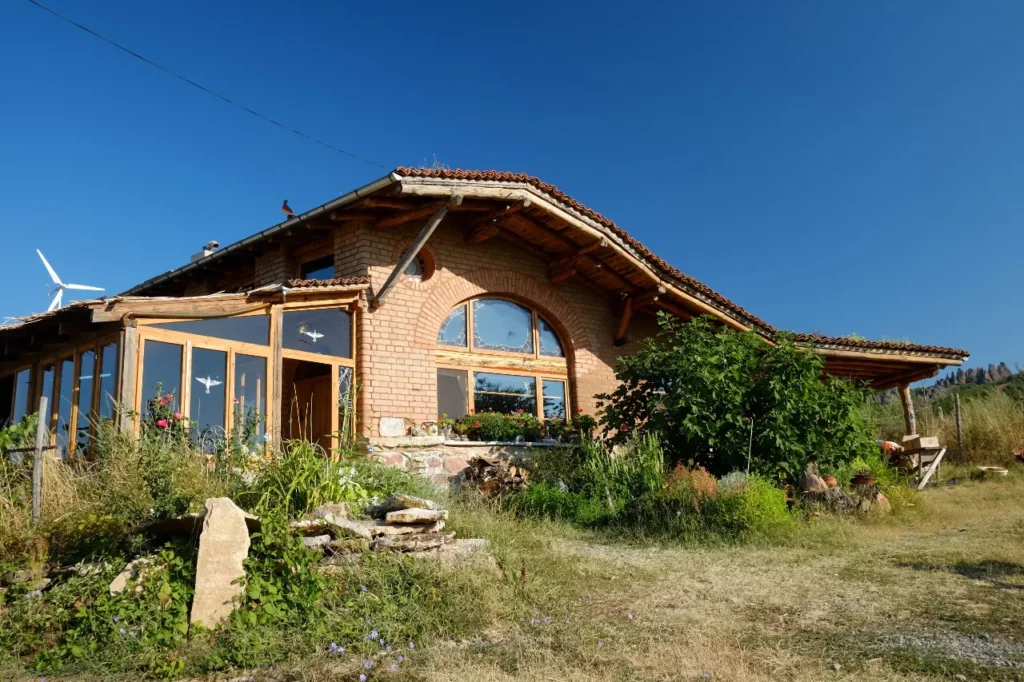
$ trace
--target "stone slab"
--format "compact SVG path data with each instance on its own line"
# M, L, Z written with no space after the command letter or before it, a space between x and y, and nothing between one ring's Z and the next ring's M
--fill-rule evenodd
M243 562L248 554L250 543L246 514L228 498L213 498L206 500L206 511L200 536L197 560L195 593L190 614L190 626L199 623L208 628L213 628L228 618L235 606L235 600L244 590L244 574Z
M395 417L380 417L378 425L378 430L381 437L390 437L394 438L406 436L406 427L404 419Z
M454 533L426 533L422 534L391 536L381 536L375 539L371 545L371 549L375 551L397 551L402 552L421 551L440 547L454 539Z
M416 508L430 510L437 510L441 508L437 503L426 499L398 493L394 493L380 503L372 506L367 509L367 513L374 518L384 517L387 513L397 511Z
M125 567L115 578L111 583L109 587L109 595L114 596L123 593L127 587L128 581L132 579L137 579L141 577L144 572L143 569L153 563L152 557L140 557L128 563Z
M386 521L378 520L375 526L369 528L371 535L375 537L385 535L406 535L410 534L438 532L444 529L445 523L441 520L431 523L415 524L393 525L388 525Z
M448 512L445 510L432 510L417 508L410 508L397 511L393 511L386 514L385 519L389 525L430 523L448 519Z

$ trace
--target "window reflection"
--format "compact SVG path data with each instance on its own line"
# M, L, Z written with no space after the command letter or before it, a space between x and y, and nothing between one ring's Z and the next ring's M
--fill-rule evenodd
M14 406L12 418L13 423L19 423L30 411L29 403L30 397L31 370L27 368L18 372L15 378L14 393ZM4 413L0 418L7 416Z
M146 340L144 350L142 381L142 416L147 416L151 410L151 401L171 393L172 399L170 406L172 410L177 411L182 367L182 345Z
M216 318L198 320L180 321L156 324L152 327L197 335L261 345L267 345L269 341L269 315L249 315L240 317Z
M497 299L481 299L472 302L474 319L473 342L475 348L529 354L533 353L532 315L530 310L509 301Z
M566 419L565 389L565 382L556 380L543 380L542 384L543 406L544 419Z
M536 414L536 382L534 377L474 372L474 404L477 412L489 411L498 413L509 414L521 411L534 415Z
M98 406L100 419L104 420L113 418L116 405L117 393L116 387L118 358L118 343L114 343L103 346L100 353L99 402Z
M56 408L56 400L53 394L54 386L55 367L51 364L43 368L42 379L41 396L46 396L48 400L48 405L46 418L48 429L52 422L52 416Z
M437 342L442 345L465 348L467 345L467 333L466 306L462 305L451 311L441 326L438 336Z
M79 386L78 401L78 412L76 422L76 443L75 450L79 457L87 454L89 445L91 418L92 414L92 404L93 388L95 384L96 357L94 351L86 351L80 354Z
M244 442L262 442L264 434L266 407L266 358L241 354L235 354L235 365L233 417L233 432L239 435Z
M557 335L552 327L542 318L538 317L538 331L540 350L540 355L552 357L564 357L564 353L560 342Z
M445 415L449 418L456 419L468 413L468 370L444 369L438 368L437 373L438 416Z
M71 424L70 424L73 400L73 391L75 378L74 373L74 362L71 357L60 362L60 371L59 394L56 400L57 423L56 430L56 442L58 455L63 458L67 457L70 444L72 443Z
M300 269L300 278L306 280L328 280L335 278L335 273L334 258L332 254L303 264Z
M227 368L227 352L200 348L192 348L192 381L190 389L189 414L192 435L201 445L204 452L212 452L218 440L223 439L225 432L225 379Z
M288 311L283 314L283 348L346 358L351 358L351 316L347 311L336 309Z

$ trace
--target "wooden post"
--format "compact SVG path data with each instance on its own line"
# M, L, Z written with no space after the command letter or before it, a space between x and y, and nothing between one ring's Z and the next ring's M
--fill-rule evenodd
M119 353L117 402L119 428L123 434L133 430L133 415L137 400L136 391L139 351L138 329L135 320L128 320L121 332Z
M955 417L956 433L958 449L958 455L962 458L964 454L963 435L962 431L961 408L959 393L954 394Z
M911 395L910 387L908 383L902 383L899 387L899 393L901 400L904 414L905 424L905 438L913 437L918 435L917 430L916 417Z
M279 444L282 432L283 416L282 404L283 386L283 332L284 314L283 305L277 304L271 306L270 315L270 334L271 356L268 370L270 390L269 403L267 407L268 422L266 426L267 433L271 435L272 441L275 445Z
M38 419L35 442L32 481L32 524L37 526L40 521L41 511L43 458L44 447L49 444L49 430L47 421L43 416L48 414L48 400L47 396L41 396L39 402Z

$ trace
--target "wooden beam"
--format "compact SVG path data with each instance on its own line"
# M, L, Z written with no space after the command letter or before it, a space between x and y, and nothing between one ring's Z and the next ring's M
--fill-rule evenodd
M441 203L432 203L424 205L414 210L405 212L393 217L378 221L376 227L384 229L407 223L436 213L443 208L446 214L450 206L446 201Z
M91 322L96 323L118 321L126 316L141 317L174 317L191 315L195 317L214 316L229 316L252 311L266 305L248 300L248 294L238 294L210 297L185 297L176 299L122 300L114 299L92 308Z
M381 217L379 214L371 212L332 212L328 215L330 220L336 222L365 221L374 221Z
M557 260L550 265L548 271L548 279L553 284L558 284L570 278L576 273L579 266L584 262L587 255L607 245L607 240L602 239L587 246L578 249L573 255ZM600 268L604 267L600 262L595 262L595 267Z
M469 246L473 245L477 245L486 241L498 235L500 231L500 227L496 224L484 224L476 227L467 229L464 240L465 245Z
M270 385L269 405L267 407L268 423L267 428L272 438L272 443L276 446L280 445L283 421L282 406L283 384L283 304L272 305L270 312L270 332L271 360L267 375L271 378Z
M628 342L628 338L626 334L632 315L633 309L631 296L626 295L623 300L620 312L620 319L614 342L615 347L624 345Z
M502 226L508 217L530 206L530 199L513 203L506 206L487 215L474 219L467 224L465 235L465 245L471 245L480 244L498 235Z
M431 217L421 230L416 239L405 252L387 279L371 301L371 307L376 310L381 306L392 287L397 280L415 258L447 214L450 206L456 206L462 203L462 195L455 195L447 202L440 205L436 209Z
M369 197L359 202L363 207L376 208L384 208L406 210L410 208L414 208L421 205L417 202L404 201L401 199L396 199L376 197Z
M119 430L123 433L131 433L133 429L134 407L137 402L135 392L137 377L139 354L138 330L133 320L121 330L117 375L118 386L117 393L117 404L119 412L117 416Z
M658 287L639 295L632 299L630 304L634 309L638 309L646 307L658 301L660 297L666 294L666 288L659 285Z
M917 435L917 429L916 416L911 394L910 388L908 383L904 383L899 386L899 393L904 413L905 429L905 438L913 437Z

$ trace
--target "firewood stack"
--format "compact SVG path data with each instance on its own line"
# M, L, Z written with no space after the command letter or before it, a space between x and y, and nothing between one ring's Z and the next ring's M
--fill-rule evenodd
M469 460L466 475L466 482L475 487L487 498L501 498L511 493L520 491L528 485L528 472L523 468L515 465L511 460L484 456L476 456Z

